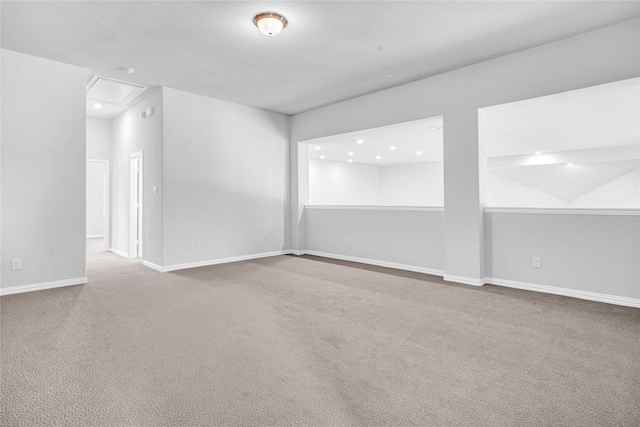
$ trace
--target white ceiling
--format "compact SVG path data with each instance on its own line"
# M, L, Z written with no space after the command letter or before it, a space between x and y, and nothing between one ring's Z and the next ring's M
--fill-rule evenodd
M314 1L260 2L237 1L221 2L172 1L110 2L105 1L51 2L1 1L1 47L88 68L88 72L151 86L164 86L287 114L292 114L423 78L637 17L640 13L640 2L588 1L515 1L510 2L404 1ZM279 37L265 37L252 24L253 15L268 10L284 14L290 23ZM130 77L120 68L127 66L135 67L138 71Z
M381 166L425 162L443 162L443 141L442 116L371 129L316 139L303 142L309 145L309 158L331 161L347 162L352 159L353 163ZM363 143L357 143L359 139ZM395 149L389 149L392 145ZM380 155L380 159L375 158Z

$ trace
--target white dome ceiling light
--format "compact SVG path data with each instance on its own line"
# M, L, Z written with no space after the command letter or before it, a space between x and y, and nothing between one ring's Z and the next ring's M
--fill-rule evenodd
M268 36L275 36L279 34L286 26L288 22L285 17L274 12L264 12L255 16L253 20L254 23L262 33Z

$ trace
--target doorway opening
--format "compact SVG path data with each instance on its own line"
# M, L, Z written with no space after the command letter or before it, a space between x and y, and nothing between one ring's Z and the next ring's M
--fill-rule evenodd
M490 208L591 209L640 209L640 195L638 184L640 177L640 129L638 125L640 77L624 80L546 96L481 108L479 114L481 145L487 154L483 161L486 172L486 206Z
M299 170L307 176L301 178L308 181L308 193L302 197L312 206L369 206L400 207L444 207L443 126L443 116L434 116L428 118L319 138L299 143L300 161L305 163Z
M142 150L142 141L138 140L134 141L135 126L133 122L139 116L139 111L130 111L148 95L149 86L93 75L88 77L87 88L87 132L86 147L87 159L97 159L94 164L88 164L86 173L90 174L92 169L104 168L107 175L101 188L87 184L87 235L96 237L87 240L87 265L102 267L115 261L110 253L139 263L143 257L142 190ZM89 206L98 197L98 192L105 197L102 207L93 207L94 211L104 210L105 220L101 230L96 226L97 220L90 219Z

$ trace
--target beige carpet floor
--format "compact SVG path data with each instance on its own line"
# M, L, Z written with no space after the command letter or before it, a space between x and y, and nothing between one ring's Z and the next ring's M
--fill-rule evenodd
M640 310L568 298L490 286L479 288L446 283L436 277L311 257L282 256L162 274L94 247L88 263L89 284L1 297L1 425L8 426L73 425L199 426L355 426L640 426Z

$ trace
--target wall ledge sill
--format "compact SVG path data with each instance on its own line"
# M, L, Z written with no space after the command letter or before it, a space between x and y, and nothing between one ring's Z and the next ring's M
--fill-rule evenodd
M307 210L349 210L392 211L413 211L436 212L444 212L444 207L416 206L384 206L362 205L306 205L303 207Z
M525 208L503 207L484 207L484 213L517 214L537 214L574 215L594 215L617 216L640 216L640 209L625 209L603 208Z

